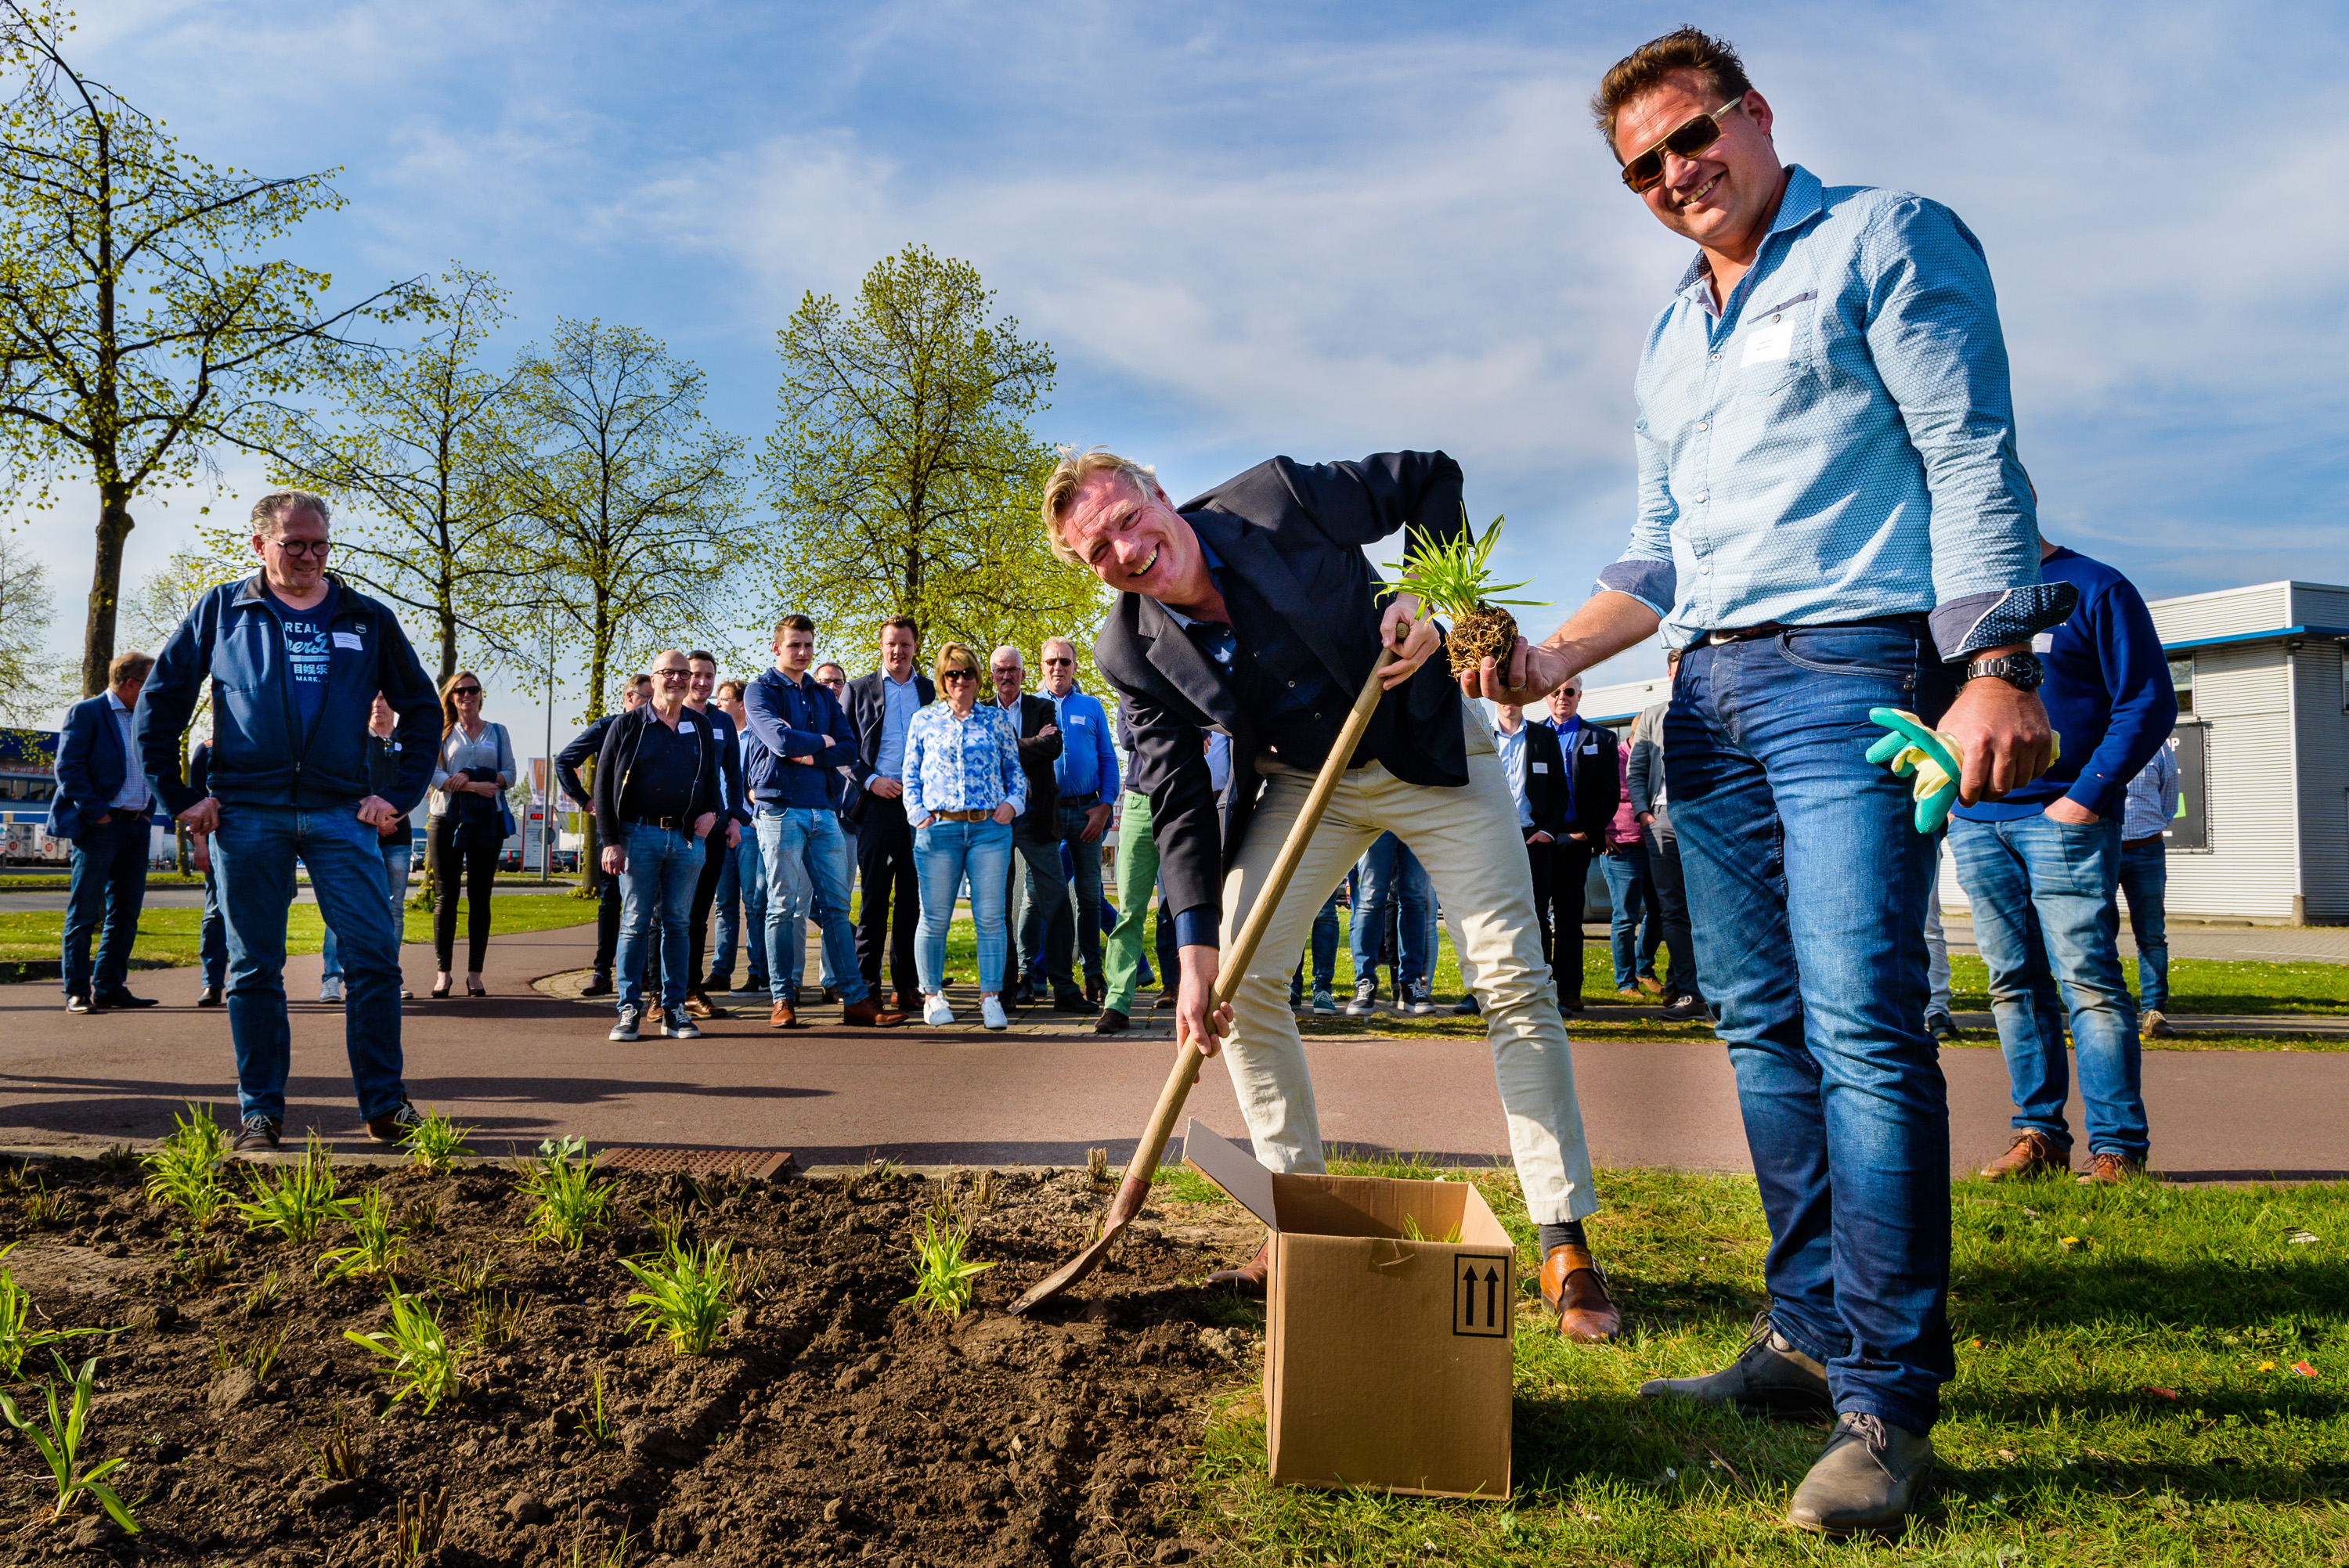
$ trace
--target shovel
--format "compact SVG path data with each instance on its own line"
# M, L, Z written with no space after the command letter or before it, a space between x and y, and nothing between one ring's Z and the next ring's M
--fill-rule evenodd
M1304 851L1383 694L1379 676L1396 660L1392 648L1382 648L1273 864L1261 891L1231 945L1224 951L1209 1013L1228 1004L1285 892ZM1008 1310L1015 1316L1056 1296L1089 1274L1143 1205L1154 1175L1205 1057L1195 1041L1186 1041L1165 1083L1105 1222L1101 1237L1067 1264L1020 1296Z

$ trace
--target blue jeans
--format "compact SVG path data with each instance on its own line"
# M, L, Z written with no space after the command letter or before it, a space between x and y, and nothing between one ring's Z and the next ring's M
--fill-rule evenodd
M1040 992L1054 983L1046 948L1046 934L1050 923L1060 921L1063 942L1071 934L1067 928L1068 883L1062 858L1059 820L1043 834L1031 830L1024 817L1012 823L1012 858L1006 872L1007 921L1016 918L1017 953L1014 977L1023 975ZM1070 968L1069 952L1064 948L1059 968L1064 977Z
M1056 991L1078 990L1077 962L1081 955L1085 985L1103 983L1103 935L1116 923L1104 917L1107 907L1102 890L1100 837L1087 842L1081 837L1090 808L1063 800L1060 805L1060 825L1063 849L1063 872L1074 896L1050 913L1043 939L1050 981Z
M199 962L202 985L208 989L223 989L226 980L228 952L224 920L220 904L217 878L212 870L203 872L204 901L200 929Z
M228 948L227 1007L237 1064L241 1113L283 1120L290 1043L283 976L287 913L295 902L296 861L306 867L320 912L327 924L339 932L347 988L346 1044L359 1109L367 1119L388 1113L403 1101L398 930L386 898L379 836L349 808L312 810L285 805L222 802L211 851Z
M926 995L943 992L947 943L960 883L968 875L981 993L999 994L1004 977L1007 936L1004 895L1012 847L1013 826L988 820L966 822L934 820L916 830L916 851L920 878L921 925L916 951L919 983Z
M660 927L657 1007L666 1012L684 1006L691 959L687 930L692 896L705 856L705 844L687 829L668 829L636 820L626 824L621 842L626 859L620 878L622 892L622 927L616 952L618 991L616 1007L622 1014L641 1007L645 994L647 951L656 922Z
M823 938L824 961L845 1004L863 1000L870 991L857 965L846 875L844 842L838 816L828 808L792 808L780 810L761 805L754 821L767 881L766 920L770 991L773 1002L797 1004L805 959L804 921L812 914Z
M1954 1374L1947 1307L1951 1199L1946 1088L1936 1048L1922 1028L1926 997L1925 903L1935 861L1933 841L1915 833L1909 782L1864 758L1880 730L1867 716L1878 706L1939 717L1954 689L1916 617L1808 628L1713 646L1701 638L1683 654L1665 727L1671 807L1702 986L1729 1050L1772 1241L1764 1264L1773 1324L1801 1349L1826 1363L1835 1404L1922 1433L1937 1419L1939 1387Z
M62 925L61 977L67 995L103 995L123 988L144 897L151 830L150 819L143 813L117 816L103 825L87 826L73 844L67 912ZM93 968L90 942L97 935L97 958Z
M743 943L749 981L752 990L768 986L768 944L766 939L767 878L754 822L754 830L745 833L733 850L719 851L725 856L715 888L716 916L714 944L705 990L721 990L730 986L739 934L751 934Z
M1640 968L1640 932L1642 910L1651 902L1647 895L1648 853L1644 843L1609 845L1609 852L1600 858L1604 876L1609 891L1611 908L1610 944L1616 990L1634 989ZM1652 947L1650 966L1652 971Z
M2122 848L2119 885L2127 904L2132 934L2137 953L2139 1005L2143 1013L2167 1009L2168 955L2166 935L2166 843L2158 837Z
M2144 1161L2148 1148L2136 1012L2118 958L2116 894L2121 861L2120 825L2116 819L2075 826L2039 815L1998 821L1951 819L1950 837L1959 877L1971 904L1976 944L1988 968L1992 1006L2010 1074L2014 1129L2039 1130L2067 1150L2073 1141L2064 1116L2069 1088L2064 1034L2066 1011L2077 1057L2089 1148Z
M1400 906L1395 960L1392 975L1395 995L1402 998L1406 985L1429 984L1435 947L1435 910L1431 882L1413 852L1389 831L1374 841L1359 862L1358 900L1351 925L1350 949L1357 985L1374 978L1392 910Z
M392 907L395 932L404 932L404 904L410 867L411 844L404 819L399 838L379 840L382 869L387 894ZM340 978L343 973L339 954L339 942L332 923L326 926L323 948L323 978Z
M1328 991L1333 986L1336 953L1340 933L1337 909L1339 892L1334 889L1314 919L1309 942L1313 970L1313 984L1315 991ZM1292 1007L1304 999L1304 961L1302 956L1292 978L1290 1001Z

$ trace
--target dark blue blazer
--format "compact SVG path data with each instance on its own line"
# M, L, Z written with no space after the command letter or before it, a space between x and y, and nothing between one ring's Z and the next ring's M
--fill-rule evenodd
M109 802L120 791L129 772L117 726L109 708L108 694L102 693L75 705L67 715L53 769L57 788L51 803L47 832L69 840L79 838L92 818L109 813Z

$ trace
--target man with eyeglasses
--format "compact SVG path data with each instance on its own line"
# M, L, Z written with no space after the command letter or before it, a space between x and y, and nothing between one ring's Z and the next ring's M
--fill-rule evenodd
M1074 896L1049 913L1044 938L1048 974L1058 1006L1073 1000L1081 1011L1098 1007L1103 997L1101 841L1118 794L1119 772L1107 715L1098 700L1077 687L1074 644L1065 637L1046 638L1039 652L1044 673L1043 697L1053 705L1064 745L1054 765L1059 834L1072 856ZM1075 975L1075 957L1081 952L1085 981L1080 994Z
M616 712L591 722L555 756L556 777L574 810L594 817L593 789L583 780L579 769L597 757L605 736L621 714ZM620 882L616 877L601 877L598 885L597 938L589 982L579 994L590 997L613 995L612 972L621 917ZM640 672L630 681L622 696L622 714L650 701L651 676Z
M1024 660L1019 649L1006 644L990 654L988 676L994 703L1007 711L1019 741L1019 754L1028 782L1028 804L1013 826L1012 851L1007 870L1006 926L1013 940L1004 994L1012 1006L1040 1001L1049 984L1042 938L1047 918L1067 902L1067 880L1062 872L1055 768L1064 748L1054 703L1023 692ZM1056 1010L1083 1011L1083 1001L1071 985L1054 998Z
M902 1016L919 1006L915 932L919 914L918 871L914 837L902 804L905 740L915 713L936 698L933 680L915 668L920 643L917 623L902 614L884 621L879 635L879 667L874 673L848 682L844 707L858 745L840 808L842 817L855 827L857 871L862 888L856 931L856 959L865 987L880 999L885 954L892 992L886 1008Z
M722 872L747 833L752 814L743 781L740 729L724 707L712 701L717 686L717 660L709 651L696 648L688 654L690 676L686 707L709 727L718 747L721 815L719 824L713 829L690 903L688 920L689 951L687 1011L698 1020L729 1016L709 999L705 976L709 921Z
M207 835L229 948L227 1006L237 1063L241 1120L232 1146L247 1153L277 1149L285 1119L290 1038L283 977L287 912L296 898L295 862L306 867L322 916L336 934L347 987L345 1037L360 1112L376 1141L396 1144L419 1121L402 1084L399 931L387 893L380 833L398 825L425 792L439 739L440 701L392 612L327 572L330 506L313 493L285 490L261 498L251 513L257 574L207 592L164 645L140 697L134 724L147 774L163 802L193 832ZM205 794L186 782L182 738L208 676L214 725ZM378 691L396 715L399 761L392 785L370 787L369 712Z
M636 1042L648 1013L642 997L651 978L663 1036L675 1039L698 1039L701 1033L685 1007L689 956L686 921L705 856L705 841L719 820L722 795L719 749L707 718L686 707L693 676L686 654L673 648L658 655L649 669L654 684L651 702L621 715L607 732L597 758L594 807L603 834L602 870L623 880L623 924L616 954L617 1018L609 1039ZM648 977L654 924L661 928L658 974Z
M1628 551L1599 575L1599 591L1546 643L1463 678L1489 699L1526 702L1659 631L1683 651L1665 721L1665 766L1703 992L1728 1045L1771 1233L1767 1313L1733 1364L1709 1377L1651 1381L1642 1394L1838 1423L1791 1502L1789 1522L1828 1534L1899 1530L1930 1480L1940 1387L1951 1377L1949 1109L1935 1045L1926 1033L1925 913L1935 841L1914 831L1909 781L1867 761L1874 708L1909 709L1958 741L1963 803L2004 794L2046 771L2053 746L2030 641L2070 614L2075 590L2042 580L2033 492L2018 459L2007 357L1982 245L1947 207L1906 191L1826 184L1775 152L1773 111L1727 45L1687 27L1646 45L1609 69L1592 103L1600 133L1651 217L1698 247L1671 300L1649 329L1635 383L1638 508Z

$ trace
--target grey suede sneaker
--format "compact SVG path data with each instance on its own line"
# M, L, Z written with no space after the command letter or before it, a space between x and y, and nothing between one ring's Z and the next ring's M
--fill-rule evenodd
M1744 1346L1729 1367L1698 1377L1649 1380L1639 1388L1640 1398L1678 1398L1734 1408L1748 1415L1796 1419L1815 1419L1834 1415L1834 1405L1823 1364L1797 1349L1772 1327L1766 1309L1757 1315Z
M1872 1414L1847 1412L1840 1417L1834 1434L1794 1494L1787 1517L1790 1525L1831 1536L1897 1533L1922 1501L1931 1482L1934 1454L1930 1437L1895 1426Z

